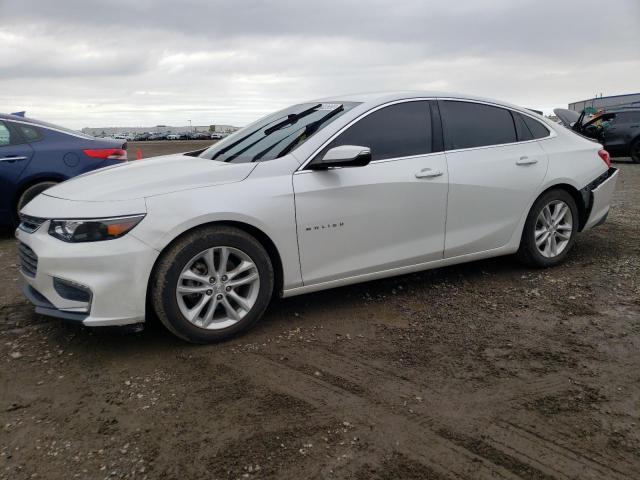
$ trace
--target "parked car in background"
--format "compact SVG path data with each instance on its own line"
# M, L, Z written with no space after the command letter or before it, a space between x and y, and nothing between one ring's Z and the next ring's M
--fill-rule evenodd
M166 135L166 139L169 140L180 140L182 136L181 134L173 133L171 134Z
M135 135L131 133L118 133L120 134L115 134L113 138L116 139L121 140L132 141L135 139Z
M207 132L190 132L188 135L188 139L193 140L206 140L210 139L210 134Z
M0 224L6 226L18 223L18 211L38 194L54 185L77 175L110 165L119 164L127 159L126 142L109 139L100 139L61 127L29 118L0 114Z
M555 109L554 112L565 126L587 137L592 138L603 144L609 153L615 157L630 156L634 163L640 163L640 108L620 108L603 111L586 120L586 112L578 113L574 111L565 109Z
M156 133L151 133L149 136L148 140L151 141L165 140L167 139L167 135L166 133L158 132Z
M22 210L30 219L17 230L26 295L40 312L94 326L134 324L145 321L146 308L151 305L168 329L184 340L203 343L222 339L249 329L262 315L273 296L290 296L369 280L514 253L525 263L539 267L552 267L565 261L579 233L605 222L618 173L602 146L523 108L498 101L468 96L412 92L365 94L318 100L291 106L259 120L205 150L191 155L171 155L83 176L44 192Z
M223 134L219 133L213 133L210 135L210 139L221 139L223 138Z
M150 134L145 132L146 133L139 133L134 136L134 141L145 141L149 140Z

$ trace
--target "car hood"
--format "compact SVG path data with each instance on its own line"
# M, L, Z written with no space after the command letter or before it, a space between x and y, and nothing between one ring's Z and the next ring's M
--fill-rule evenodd
M254 163L233 164L179 154L181 155L170 155L129 162L84 174L62 183L46 191L47 196L70 200L93 201L115 201L136 199L178 191L243 181L258 164Z

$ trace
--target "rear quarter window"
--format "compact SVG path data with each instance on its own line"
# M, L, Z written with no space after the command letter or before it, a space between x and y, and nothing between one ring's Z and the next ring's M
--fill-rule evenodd
M31 125L21 124L17 124L18 127L24 139L29 143L38 141L42 139L43 137L42 131L36 127Z
M524 121L534 138L539 139L547 137L551 134L550 133L549 129L540 122L530 117L523 115Z

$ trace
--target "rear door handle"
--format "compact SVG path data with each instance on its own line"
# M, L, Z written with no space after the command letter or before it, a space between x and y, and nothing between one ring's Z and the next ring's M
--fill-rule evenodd
M538 163L538 159L532 159L526 156L521 156L516 162L517 165L530 165Z
M11 162L25 160L28 158L25 156L8 156L4 157L0 157L0 162Z
M442 176L444 172L440 170L436 170L429 168L424 168L414 175L417 178L430 178Z

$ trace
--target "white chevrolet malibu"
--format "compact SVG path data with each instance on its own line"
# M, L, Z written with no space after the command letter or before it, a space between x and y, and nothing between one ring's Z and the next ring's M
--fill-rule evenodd
M249 328L262 316L274 294L285 297L380 278L513 253L529 265L551 267L566 259L578 234L605 221L618 172L601 146L524 108L493 100L459 95L416 92L388 94L368 94L318 100L290 107L261 119L203 151L133 162L83 175L45 191L25 207L17 234L25 294L40 313L97 326L137 324L143 322L149 305L171 332L186 340L201 343L223 339Z

